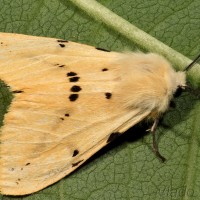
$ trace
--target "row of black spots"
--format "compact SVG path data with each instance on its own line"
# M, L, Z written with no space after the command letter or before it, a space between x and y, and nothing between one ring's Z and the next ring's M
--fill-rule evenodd
M19 183L21 180L19 177L16 182L17 185L19 185ZM24 165L27 166L28 166L32 163L29 162ZM20 169L23 170L23 168Z
M74 93L70 94L69 99L71 101L76 101L78 99L79 95L76 93L79 92L83 89L79 86L77 85L75 85L71 87L70 91ZM67 73L67 77L69 77L69 81L72 82L78 82L80 78L81 77L78 77L76 72L71 72L73 71Z
M31 164L30 162L29 162L24 165L27 166ZM15 169L16 168L11 168L10 171L14 171ZM23 170L23 167L20 169Z
M76 167L77 166L82 162L85 160L81 160L75 163L72 163L72 167Z

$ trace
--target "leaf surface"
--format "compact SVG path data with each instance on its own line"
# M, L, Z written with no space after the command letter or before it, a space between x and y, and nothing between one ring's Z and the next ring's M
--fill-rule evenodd
M200 127L200 102L196 97L188 93L186 93L176 100L176 108L168 112L164 117L162 122L157 130L158 142L161 153L167 158L167 163L161 163L152 151L152 140L151 135L145 135L145 131L151 124L147 126L138 126L131 129L119 139L99 152L86 163L73 173L55 184L37 193L24 197L15 197L15 199L36 200L52 199L89 200L97 199L100 200L124 200L128 199L135 200L159 199L172 200L191 200L199 199L200 195L200 169L199 133ZM32 1L26 0L22 1L0 0L0 31L42 36L61 38L117 51L135 50L141 47L137 45L127 37L120 34L113 27L106 24L98 20L83 9L79 8L72 2L61 0L44 0ZM199 39L200 25L200 1L183 0L173 1L146 0L142 1L136 0L119 1L107 0L97 1L119 16L161 41L175 50L183 54L192 59L199 53L200 47ZM11 98L5 88L0 85L0 90L1 116L5 115L5 110ZM13 197L1 196L2 200L13 199Z

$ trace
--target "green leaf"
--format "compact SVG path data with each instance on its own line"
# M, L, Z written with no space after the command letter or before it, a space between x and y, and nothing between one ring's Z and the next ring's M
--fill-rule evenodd
M176 99L176 108L167 112L157 130L158 142L160 151L167 159L167 163L161 163L152 151L152 140L151 135L145 135L146 126L141 125L131 129L119 139L99 152L80 168L59 182L39 192L28 196L14 199L38 200L47 199L66 199L75 200L79 199L90 200L96 199L100 200L119 199L144 200L149 199L182 200L199 199L200 171L199 133L200 127L200 102L196 97L186 92L182 97ZM161 41L172 48L167 55L179 69L188 64L189 60L183 57L179 52L191 58L199 54L200 46L199 40L200 24L199 0L179 0L175 1L165 0L145 0L141 1L137 0L118 1L106 0L99 1L103 7L89 0L85 0L87 6L92 6L92 10L82 5L83 0L53 0L40 1L20 0L0 0L0 31L61 38L117 51L140 49L149 50L156 50L162 54L162 49L155 49L154 43L148 44L134 39L131 27L134 25L157 39ZM9 103L11 97L0 84L0 94L1 112L5 112L6 105L5 100ZM195 67L189 78L193 85L199 85L199 68ZM1 196L0 199L13 199L13 197ZM184 60L177 59L177 55ZM174 51L174 62L172 55ZM104 19L101 14L105 15Z

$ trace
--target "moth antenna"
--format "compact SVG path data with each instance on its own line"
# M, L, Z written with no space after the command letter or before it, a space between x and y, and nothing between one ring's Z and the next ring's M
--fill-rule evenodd
M200 53L194 60L193 62L186 67L183 71L187 71L191 69L196 63L200 61Z

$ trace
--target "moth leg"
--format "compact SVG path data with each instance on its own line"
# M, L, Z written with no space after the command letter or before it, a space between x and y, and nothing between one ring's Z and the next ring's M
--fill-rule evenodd
M157 119L155 119L153 124L150 130L151 134L152 132L153 140L153 150L157 157L163 162L166 160L165 157L162 156L159 151L156 139L156 136L155 131L158 125L159 121L158 117Z

